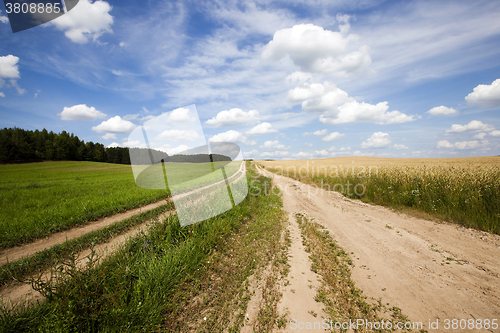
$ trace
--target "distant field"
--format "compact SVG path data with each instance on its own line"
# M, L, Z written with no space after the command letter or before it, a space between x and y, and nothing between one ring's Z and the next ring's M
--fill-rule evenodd
M348 197L383 205L421 211L445 220L454 221L469 227L500 234L500 157L451 158L431 159L413 159L362 157L343 157L326 159L283 161L256 161L271 171L318 185L326 189L338 191Z
M170 195L169 190L147 190L136 186L130 165L123 165L93 162L44 162L14 165L0 165L0 248L8 247L27 242L90 221L160 200Z

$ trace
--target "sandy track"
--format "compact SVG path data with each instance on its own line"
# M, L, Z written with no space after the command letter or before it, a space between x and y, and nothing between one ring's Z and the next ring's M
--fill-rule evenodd
M124 220L138 214L152 210L166 204L171 201L188 195L200 191L207 189L225 181L223 180L212 184L193 190L175 195L171 198L166 199L141 207L100 219L83 226L60 232L34 242L6 249L0 250L0 265L5 265L7 261L14 262L22 258L27 257L51 247L69 240L80 237L90 232L102 229L113 224ZM243 162L238 171L229 177L227 181L237 181L246 170Z
M89 232L101 229L114 223L127 219L134 215L154 209L165 204L170 201L211 187L225 181L223 180L212 184L190 191L176 195L171 198L157 202L152 204L99 220L86 226L73 229L53 235L45 239L21 246L13 248L0 252L0 264L7 262L7 256L10 262L14 261L68 240L79 237ZM42 295L32 289L30 284L13 283L0 288L0 298L6 305L17 304L21 301L26 300L31 302L42 298ZM115 251L129 238L134 237L138 234L140 230L146 229L155 224L150 221L141 224L134 227L130 230L113 238L105 243L95 246L94 250L99 257L103 258L111 254ZM246 166L243 161L238 171L227 179L232 183L237 181L246 175ZM78 258L82 259L87 257L91 253L90 249L86 249L78 253ZM161 222L176 211L174 209L163 214L159 217L159 221ZM86 260L82 260L79 264L84 264ZM43 273L47 276L48 272Z
M324 191L291 179L273 174L263 169L264 174L273 178L273 183L282 190L284 206L289 213L305 211L319 223L325 226L344 249L351 254L355 264L353 275L356 285L364 291L365 295L399 307L413 321L419 321L427 328L429 319L433 321L439 318L439 328L443 327L445 319L492 319L500 317L500 236L448 224L443 224L405 216L379 206L370 205L348 199L335 192Z
M64 243L65 241L80 237L90 232L102 229L115 223L129 218L140 213L149 211L166 204L170 201L170 199L166 199L141 207L100 219L96 221L80 227L73 228L69 230L57 233L43 239L40 239L34 242L6 249L0 250L0 265L3 265L7 263L7 258L11 263L22 258L44 250L58 244Z

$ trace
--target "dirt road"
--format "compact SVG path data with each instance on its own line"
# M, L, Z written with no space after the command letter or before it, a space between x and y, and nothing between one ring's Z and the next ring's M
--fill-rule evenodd
M355 264L352 273L357 286L370 298L381 299L383 303L400 307L410 320L422 322L427 330L429 319L433 322L439 320L439 331L444 328L446 319L491 319L500 319L500 236L448 224L442 224L406 216L392 211L383 207L370 205L348 199L336 192L324 191L291 179L262 170L264 174L273 178L273 184L282 190L284 209L290 214L303 211L327 228L334 239L350 254ZM307 316L308 309L304 308L302 316Z

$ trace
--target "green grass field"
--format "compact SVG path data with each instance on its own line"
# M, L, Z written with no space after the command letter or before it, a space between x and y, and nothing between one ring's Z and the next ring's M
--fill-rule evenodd
M269 188L270 179L248 174L248 181L252 180L260 195L248 195L242 203L229 211L197 224L181 227L175 215L127 242L121 250L106 258L100 266L90 263L88 269L75 269L70 260L68 273L59 272L61 284L38 285L37 289L47 296L47 300L35 306L25 308L21 306L13 311L0 307L0 331L5 332L37 331L41 332L56 331L67 332L126 331L130 332L177 331L221 332L226 328L235 333L242 326L250 296L246 280L256 271L265 269L271 259L276 270L286 264L286 248L278 235L282 233L286 216L281 209L282 204L279 194L266 195L263 188ZM267 326L258 331L269 331L277 319L276 304L278 298L273 296L259 316ZM194 297L203 300L199 308L186 306ZM275 292L266 289L266 296ZM283 266L283 274L287 272Z
M122 165L93 162L44 162L13 165L0 165L0 248L5 248L32 241L39 238L97 219L163 199L170 195L169 190L148 190L136 186L130 165Z
M30 242L36 239L107 216L163 199L170 196L170 189L144 189L135 184L131 166L93 162L44 162L13 165L0 165L0 249ZM166 170L178 180L175 193L179 193L210 184L216 180L216 173L211 172L211 165L206 163L169 163ZM152 172L157 174L160 170L160 177L152 178L154 182L164 182L162 164L152 166ZM233 163L226 167L226 173L229 178L239 168L240 162ZM215 162L215 168L223 164ZM140 166L139 170L146 167Z

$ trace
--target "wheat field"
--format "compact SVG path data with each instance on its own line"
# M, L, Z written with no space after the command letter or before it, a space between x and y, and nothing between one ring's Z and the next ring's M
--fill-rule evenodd
M348 197L397 208L407 208L428 213L435 217L493 233L500 234L500 156L494 157L460 158L417 158L413 159L360 157L349 157L309 160L263 161L255 161L273 172L317 185L325 189L338 191Z

